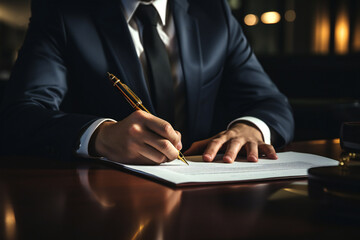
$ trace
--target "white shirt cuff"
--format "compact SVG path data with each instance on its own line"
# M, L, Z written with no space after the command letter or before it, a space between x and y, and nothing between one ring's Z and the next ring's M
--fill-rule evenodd
M249 116L245 116L234 120L229 124L227 128L231 127L230 126L238 121L246 121L250 122L256 126L260 131L262 133L263 139L265 144L271 144L271 135L270 130L266 123L259 119L254 117Z
M91 157L88 152L88 148L89 142L92 136L95 131L103 122L108 121L116 122L115 120L107 118L103 118L97 120L90 125L82 135L80 138L80 143L79 147L76 152L77 155L81 157L87 158Z

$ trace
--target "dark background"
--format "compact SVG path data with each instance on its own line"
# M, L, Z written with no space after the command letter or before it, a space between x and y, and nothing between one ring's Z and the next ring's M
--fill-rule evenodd
M296 125L295 140L328 139L339 137L341 123L345 121L360 121L360 1L355 0L229 0L234 14L242 26L255 52L266 71L282 92L288 96L294 111ZM0 99L9 76L18 51L22 44L30 15L30 0L0 0ZM266 24L266 20L261 19L262 14L271 11L278 12L280 19L276 23ZM248 14L252 14L256 24L251 26L244 21Z

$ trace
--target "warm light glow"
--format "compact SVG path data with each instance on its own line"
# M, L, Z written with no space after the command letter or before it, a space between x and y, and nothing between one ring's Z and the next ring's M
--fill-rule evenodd
M284 191L292 193L297 195L308 196L308 192L307 188L303 189L289 188L283 188Z
M97 202L103 207L106 208L111 208L117 205L116 204L116 203L112 201L112 200L108 198L108 195L104 194L100 191L98 191L96 187L98 185L92 186L90 186L89 177L89 170L87 169L79 169L77 170L81 185L93 198Z
M353 41L353 50L357 52L360 52L360 18L358 15L357 19L358 18L355 24L354 30Z
M358 19L355 25L354 32L353 48L355 52L360 52L360 17L358 17Z
M6 203L8 204L5 204L5 222L5 231L6 239L15 239L16 231L16 221L13 207L12 206L10 203Z
M285 13L285 20L288 22L294 22L296 18L296 12L293 10L287 10Z
M252 14L247 14L249 15L246 15L244 19L244 23L248 26L253 26L257 24L258 22L258 17L256 15Z
M141 234L143 230L145 226L146 227L150 221L151 220L148 220L144 221L144 223L140 223L138 228L137 230L131 239L131 240L135 240L138 239L139 235L141 235Z
M30 10L28 6L24 7L20 7L15 3L9 0L6 4L1 1L0 2L0 21L10 25L17 28L26 28L30 15Z
M335 52L338 54L344 54L348 53L349 49L349 38L350 32L349 28L350 28L349 24L349 20L347 12L344 8L339 12L335 25Z
M266 12L261 15L261 21L265 24L274 24L278 23L281 19L281 17L279 13L274 11L269 11L271 12Z
M323 9L319 9L317 12L315 20L314 36L313 47L314 52L318 54L326 54L329 52L330 42L330 19L329 15L327 11Z
M331 143L334 144L340 144L340 139L335 139L331 140L313 140L312 139L311 144L316 145L314 144L319 145L323 145Z

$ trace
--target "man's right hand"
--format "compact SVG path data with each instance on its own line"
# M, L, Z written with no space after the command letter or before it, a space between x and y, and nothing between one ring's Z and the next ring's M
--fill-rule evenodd
M113 161L129 164L158 164L176 159L182 146L181 141L181 134L173 129L171 124L144 111L138 110L133 113L129 116L121 121L117 122L104 122L98 127L91 138L89 148L89 153L94 156L98 156L105 157Z

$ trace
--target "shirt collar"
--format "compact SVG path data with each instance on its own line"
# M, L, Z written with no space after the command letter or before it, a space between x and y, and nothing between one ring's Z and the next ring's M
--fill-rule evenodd
M135 13L135 12L137 8L141 2L140 0L121 0L121 2L124 12L127 23L129 23ZM167 4L168 0L154 0L148 4L153 4L153 5L157 11L160 17L162 25L165 26L166 24L166 16Z

